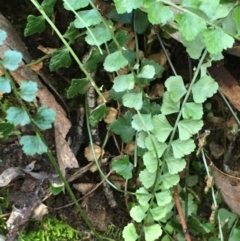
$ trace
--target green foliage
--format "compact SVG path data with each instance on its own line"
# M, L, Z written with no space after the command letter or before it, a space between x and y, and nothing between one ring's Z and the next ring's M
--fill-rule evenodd
M20 102L20 107L10 106L6 111L6 118L7 122L0 123L1 129L0 138L7 139L9 135L13 132L15 127L27 125L31 123L34 127L35 125L41 130L45 130L51 128L52 124L55 119L56 114L54 110L49 109L45 106L40 107L37 111L35 117L30 116L29 112L24 102L31 102L35 99L38 88L36 83L32 81L22 81L18 91L16 87L7 70L13 71L18 68L19 64L22 60L22 55L20 52L13 50L8 50L4 53L4 57L1 61L1 70L4 74L0 79L0 90L5 94L9 94L12 90L16 99ZM20 140L20 144L23 145L22 150L28 155L41 154L47 151L47 146L38 134L30 136L30 135L21 136ZM45 2L47 7L49 5Z
M11 71L13 71L17 69L22 59L22 54L20 52L13 50L7 50L4 54L2 63L4 67L10 70Z
M124 156L123 159L120 159L116 160L112 163L112 167L116 172L122 176L124 177L122 178L128 179L132 178L132 174L133 164L130 162L129 157L130 156Z
M91 47L89 55L82 64L77 57L72 54L70 45L66 42L64 47L53 52L49 66L52 71L62 67L70 67L72 56L79 65L86 77L73 79L67 93L67 98L72 98L79 94L86 94L90 82L96 84L89 73L94 72L103 63L104 70L113 76L112 87L108 95L114 100L121 111L118 117L109 125L109 129L120 137L123 142L127 144L135 139L135 152L133 157L126 155L121 159L116 160L111 164L114 171L130 182L134 178L139 180L138 187L135 191L135 198L130 208L130 215L134 221L125 227L122 234L124 240L139 240L143 239L147 241L158 240L169 241L173 239L184 240L184 235L173 215L173 186L177 185L181 187L179 193L183 208L188 215L191 232L202 237L213 231L215 227L208 222L203 224L197 216L197 205L193 195L186 195L186 188L193 187L199 179L191 175L185 187L180 182L179 172L183 171L187 165L185 157L196 151L195 135L203 128L203 103L218 91L218 83L208 75L207 70L213 60L223 58L222 51L233 46L234 38L238 38L240 31L240 11L233 1L205 0L182 0L177 6L174 1L122 0L114 0L113 9L108 16L114 21L126 24L133 24L135 33L149 35L150 24L160 26L165 32L163 25L170 27L180 35L179 41L183 43L190 57L199 61L190 84L180 75L171 76L164 81L165 88L162 99L156 102L148 97L147 87L151 86L151 82L162 76L165 67L148 58L140 58L140 54L129 49L127 45L131 35L125 30L115 30L115 24L110 20L105 20L106 16L102 16L100 11L95 7L92 1L63 0L64 8L74 13L75 19L70 25L63 37L69 40L70 44L74 43L76 34L79 29L84 34L86 43ZM6 120L15 125L24 125L32 121L42 130L49 128L54 118L54 113L46 109L39 109L35 117L30 118L23 108L16 107L10 107L15 109L8 110ZM31 154L33 149L35 153L42 153L47 149L37 135L21 137L21 142L26 153ZM28 23L24 35L42 31L46 27L43 17L29 16ZM89 121L93 127L107 115L108 111L105 103L100 105L90 113ZM32 101L34 97L33 88L30 82L20 96L26 101ZM10 81L4 77L0 77L0 91L7 93L11 91ZM46 15L51 16L55 1L46 0L39 6L44 9L49 6ZM219 209L219 217L225 219L230 216L234 219L230 214ZM233 241L239 234L239 230L234 228L231 237ZM4 126L5 130L2 135L8 136L11 126ZM19 64L11 65L5 61L5 68L17 68ZM195 168L198 172L203 169L195 161ZM128 71L121 75L121 69L127 67ZM0 41L4 41L4 34L0 33ZM95 86L97 92L101 97L101 91ZM228 230L233 227L233 223L229 223ZM206 236L209 241L216 238ZM135 161L133 166L132 159Z
M123 117L119 118L111 123L110 126L111 130L115 133L119 135L120 135L121 139L122 137L123 142L127 143L131 141L132 141L133 137L135 133L135 131L132 127L131 124L132 116L133 116L130 112L126 112Z
M117 71L121 68L125 67L128 63L127 59L125 57L121 51L117 51L113 53L112 53L106 57L104 64L104 69L107 71L112 72Z
M60 50L56 50L53 52L49 67L51 71L53 71L61 67L66 67L66 68L70 66L72 62L71 57L70 59L69 51L66 49L62 49Z
M7 33L5 31L1 30L0 31L0 44L1 46L7 37Z
M87 92L88 88L88 80L85 78L81 79L72 79L72 81L70 86L67 92L67 97L70 98L71 98L77 95L78 94L85 94Z
M28 23L26 27L24 32L24 36L28 36L34 33L40 33L46 29L45 20L43 16L39 16L29 15L27 19Z
M38 90L37 85L35 82L30 81L26 82L27 81L22 81L21 84L20 91L20 95L22 99L28 102L32 102L35 98L37 90Z
M108 114L108 110L105 104L101 104L103 105L100 105L92 111L89 117L89 121L91 126L94 126L100 121Z
M24 135L26 136L22 136L20 140L20 144L23 145L22 150L28 155L32 155L32 156L37 153L39 154L43 154L43 153L47 152L47 147L45 143L43 142L39 136L34 136Z

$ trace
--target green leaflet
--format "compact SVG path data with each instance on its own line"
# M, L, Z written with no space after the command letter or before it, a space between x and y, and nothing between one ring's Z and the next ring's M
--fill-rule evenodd
M170 97L173 102L178 102L186 93L186 89L184 85L183 80L181 76L171 76L165 81L165 85L168 91Z
M138 205L134 207L130 210L130 215L136 222L140 222L145 218L146 214L142 207L139 205Z
M50 129L52 126L53 121L54 121L56 116L56 112L52 109L50 109L45 106L41 106L38 110L36 115L34 119L35 124L42 130Z
M117 51L107 56L104 63L104 69L107 71L112 72L117 71L121 68L125 67L128 63L127 59L124 56L121 51Z
M193 120L189 119L187 120L182 120L178 122L178 124L179 136L180 140L185 140L189 139L193 135L199 132L203 126L203 121L201 120Z
M15 126L19 125L23 126L30 123L30 119L26 111L22 108L15 107L11 107L7 110L7 114L6 118L9 122L10 123L15 125Z
M165 142L169 135L173 129L173 128L169 123L167 119L164 114L160 114L158 115L154 115L153 118L153 127L154 127L153 131L152 131L159 142Z
M216 81L209 76L205 75L199 81L193 85L192 92L194 101L197 103L201 103L205 102L207 98L211 97L216 93L218 89L218 85Z
M112 37L110 31L105 27L106 26L102 23L94 27L91 27L90 30L87 31L87 34L85 38L86 42L90 45L97 45L99 46L108 41L111 40Z
M86 78L82 78L84 79L72 79L71 84L68 90L67 91L67 98L72 98L77 95L80 94L85 94L87 92L89 85L88 86L89 80Z
M64 67L66 68L70 66L72 62L72 61L70 57L69 50L67 48L63 48L63 49L53 51L52 56L50 62L50 66L49 64L50 71L53 71L59 68Z
M127 111L124 115L124 116L119 118L115 120L110 124L110 128L114 133L118 134L122 138L123 142L127 143L131 141L132 141L133 137L135 133L135 130L131 127L132 116L131 112Z
M171 144L173 151L174 157L176 158L180 158L184 156L189 154L194 151L195 147L195 144L193 140L192 139L184 140L185 141L178 139L174 141Z
M4 77L0 77L0 92L5 93L10 93L11 91L11 85L9 80Z
M3 58L2 63L3 64L5 68L10 69L8 70L13 71L17 69L22 60L22 54L20 52L13 50L9 50L5 51Z
M43 142L39 136L33 136L25 135L27 136L22 136L20 140L20 144L24 146L22 147L24 152L25 153L32 156L36 154L40 154L40 155L46 152L47 152L47 146Z
M230 48L233 46L234 40L233 38L225 33L220 29L216 29L210 30L207 29L202 31L203 35L204 41L206 45L207 50L212 54L216 54L220 53L225 49ZM221 41L218 40L221 39Z
M125 179L129 179L132 178L133 163L132 165L131 161L130 163L129 156L125 155L122 159L118 159L113 161L112 164L112 168Z
M121 92L126 90L130 90L134 88L134 78L133 74L129 74L125 75L120 75L114 78L116 79L113 80L114 84L112 88L117 92Z
M89 27L93 25L96 25L102 22L101 18L99 12L98 12L93 9L90 10L85 10L77 12L77 14L76 18L74 22L75 27L78 28L84 28Z
M126 0L114 0L114 2L116 6L117 12L120 14L128 12L126 13L129 13L133 11L131 10L141 7L143 4L143 0L130 0L132 1Z
M143 114L139 115L137 114L133 116L132 124L131 122L133 128L138 131L149 131L153 130L152 116L149 114Z
M163 101L161 109L162 114L166 115L178 112L180 108L180 101L174 102L171 97L171 95L169 91L165 91L163 97Z
M135 227L133 223L129 223L128 225L124 227L122 236L123 236L124 239L130 241L135 241L137 240L139 236L136 231Z
M179 25L179 30L183 36L187 41L191 41L195 39L198 34L204 29L206 29L206 23L203 19L192 13L188 12L187 12L183 14L179 14L175 15L175 19Z
M1 46L7 37L7 34L4 30L0 29L0 44Z
M43 16L40 16L28 15L27 20L27 25L24 31L24 35L25 37L31 35L35 33L39 33L43 32L46 28L45 20Z
M162 234L162 230L160 225L158 224L154 224L149 226L144 226L143 229L144 229L145 239L146 241L155 240L159 238Z
M148 16L149 21L153 24L164 24L173 17L173 13L171 9L170 8L165 6L161 3L157 1L153 1L151 2L146 1L144 5L146 9Z
M32 81L22 81L21 83L20 90L20 94L21 98L28 102L30 102L34 100L36 96L37 90L38 90L37 83Z

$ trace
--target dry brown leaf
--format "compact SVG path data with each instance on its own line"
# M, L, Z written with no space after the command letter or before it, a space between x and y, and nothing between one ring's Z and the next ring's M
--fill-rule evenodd
M96 187L96 184L90 183L79 183L77 184L73 184L73 187L84 195L87 193L88 193Z
M100 12L102 16L107 17L108 13L111 11L112 7L110 2L99 0L93 0L94 5L97 6L97 7Z
M89 162L91 162L95 161L94 154L93 154L91 145L89 143L89 146L85 148L84 154L86 158ZM94 150L96 157L97 160L104 155L104 150L102 148L95 144L93 144L94 146Z
M119 74L122 75L129 73L130 70L129 69L127 65L126 67L122 68L119 70Z
M238 132L239 128L238 124L234 118L230 118L232 119L228 120L226 126L227 124L227 137L229 140L233 140L236 136L236 135Z
M220 171L212 162L210 166L212 171L214 179L214 182L217 187L221 192L222 198L223 200L233 212L240 216L240 178L229 175Z
M41 46L43 45L40 45L36 48L38 49L44 53L48 55L50 55L56 50L58 50L56 48L52 48Z
M111 107L108 107L109 112L108 113L108 114L104 119L105 122L109 124L110 123L116 119L118 112L115 108Z
M24 194L18 193L20 194L15 194L15 198L13 201L14 203L11 214L9 218L6 223L8 228L8 232L6 236L6 240L15 240L21 229L28 221L32 215L34 210L37 206L41 204L41 202L40 198L36 195L30 195Z
M162 50L159 52L148 56L148 58L153 60L162 66L165 66L167 62L167 60L166 55L165 55L163 50ZM168 53L170 57L170 53L168 51Z
M54 178L58 175L54 176L50 174L48 176L48 174L44 172L39 172L41 173L29 171L25 169L18 167L10 167L2 172L0 176L0 187L3 187L7 185L13 180L17 178L25 176L27 174L34 178L35 179L44 180L48 178Z
M208 69L212 77L218 82L220 91L225 95L233 106L239 111L240 111L240 97L239 92L240 94L240 88L239 84L235 79L227 70L224 66L220 65L221 66L213 66Z
M228 48L226 51L228 54L233 55L239 57L240 57L240 46L239 41L237 44L236 42L232 48Z
M45 204L41 203L40 205L35 208L31 217L32 218L38 220L42 220L43 217L47 214L48 214L48 208Z
M43 62L41 61L37 63L30 66L31 69L36 72L40 70L40 68L41 70L43 66Z
M109 95L109 91L105 91L107 92L103 92L102 94L106 102L104 102L102 98L99 96L97 99L97 105L100 105L104 103L109 103L111 101L111 97Z
M125 151L123 152L129 155L134 155L135 146L135 142L134 141L127 143L127 144L123 151Z
M150 95L148 95L150 99L155 100L153 99L158 99L163 97L164 89L164 88L163 84L156 84L154 85L153 85L149 94Z
M209 144L210 152L211 150L211 155L216 159L217 159L223 155L224 153L224 148L213 141Z
M120 189L125 188L126 181L127 180L117 175L111 175L109 178L112 183L113 181L114 185L115 185Z

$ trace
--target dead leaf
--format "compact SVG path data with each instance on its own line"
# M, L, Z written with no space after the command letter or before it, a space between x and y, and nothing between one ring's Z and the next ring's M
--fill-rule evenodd
M126 188L125 187L126 183L126 179L123 178L117 175L111 175L109 178L112 183L113 181L114 185L115 185L120 189Z
M148 58L153 60L162 66L165 66L167 62L167 59L165 54L163 50L160 51L160 52L153 54L149 55ZM168 55L170 56L170 54L168 51Z
M35 64L31 65L30 64L30 68L34 71L36 72L40 70L40 68L41 70L43 66L43 62L41 61Z
M41 46L43 45L40 45L36 48L38 49L44 53L48 55L50 55L56 50L58 50L56 48L52 48Z
M240 216L240 178L229 175L221 171L212 163L211 163L210 167L212 171L214 179L214 182L218 189L220 190L222 197L223 200L233 212Z
M93 0L93 4L96 6L97 6L98 9L103 17L107 17L108 13L111 11L112 7L110 2L99 0Z
M153 85L150 92L148 96L149 96L151 100L153 100L158 99L163 97L164 89L164 88L163 84L157 84Z
M205 130L205 132L199 136L198 147L196 154L197 157L200 153L200 152L206 143L206 138L210 133L210 131L209 130Z
M94 154L93 154L91 145L89 143L89 146L85 148L84 154L86 158L89 162L91 162L95 161ZM92 145L94 145L94 149L95 155L97 160L104 155L104 150L102 148L95 144Z
M214 79L218 82L220 91L224 94L233 106L239 111L240 111L240 94L239 96L240 91L240 87L238 83L230 73L226 70L224 66L220 65L221 66L218 66L215 65L209 68L208 67L209 72Z
M13 167L9 168L4 171L3 172L0 176L0 187L2 187L6 186L14 179L18 177L23 177L25 174L21 168L17 167Z
M32 218L38 220L42 220L43 217L47 214L48 214L48 208L45 204L41 203L40 205L35 208L31 217Z
M224 148L213 141L209 144L210 152L211 150L211 155L216 159L217 159L223 155L224 153Z
M35 179L43 180L52 178L56 178L58 177L57 173L56 175L48 174L44 172L39 173L35 172L28 171L22 168L18 167L11 167L2 172L2 173L0 176L0 187L2 187L6 186L13 180L20 177L24 177L27 174L34 178Z
M111 97L109 95L109 91L105 91L107 92L103 92L102 94L105 100L105 102L104 101L100 96L97 98L97 105L100 105L104 103L108 103L111 101Z
M133 141L128 143L127 144L124 149L123 151L125 151L123 152L131 156L134 155L135 146L135 142Z
M233 118L231 118L231 119L227 121L227 137L229 140L233 140L236 136L237 132L238 134L239 128L239 127L235 119Z
M233 55L239 57L240 57L240 48L239 41L237 44L236 42L232 48L228 48L226 51L228 54Z
M32 214L34 209L39 205L41 204L40 198L35 195L20 194L20 196L16 194L16 204L14 205L10 216L6 223L9 231L6 236L6 240L9 241L14 241L18 234L21 228L27 223L30 218ZM19 206L19 200L21 200L21 204ZM20 207L16 209L15 205Z
M88 193L96 187L96 184L90 183L80 183L76 184L73 184L73 187L84 195Z
M104 119L104 121L108 124L112 122L116 119L118 112L115 108L111 107L108 107L108 112L109 110L108 114Z

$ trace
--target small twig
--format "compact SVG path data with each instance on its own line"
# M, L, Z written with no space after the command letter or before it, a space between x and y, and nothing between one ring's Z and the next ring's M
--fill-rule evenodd
M155 27L153 28L155 33L156 34L160 44L164 52L170 66L172 70L174 75L177 76L177 73L174 67L167 51L162 41L161 37L159 33L159 30L157 26L153 26Z
M90 169L90 168L94 163L92 162L90 163L82 168L81 168L67 179L68 184L69 183L75 180L81 176ZM42 200L42 202L49 198L52 194L52 192L50 188L46 190L46 192L45 196Z
M82 197L76 200L78 201L78 202L82 200L88 196L92 193L103 184L105 183L105 181L103 178L102 181L95 186L95 187ZM72 202L68 204L66 204L66 205L54 208L48 207L53 210L58 210L71 206L75 204L76 203ZM112 170L105 176L108 177L112 174L113 170Z
M1 213L0 218L6 217L11 215L11 213L4 213L6 214L2 214Z
M173 188L174 192L173 196L174 198L175 204L179 215L183 230L185 237L187 241L191 241L191 239L190 235L188 231L187 225L184 217L183 211L181 206L179 197L178 192L178 188L176 184Z

